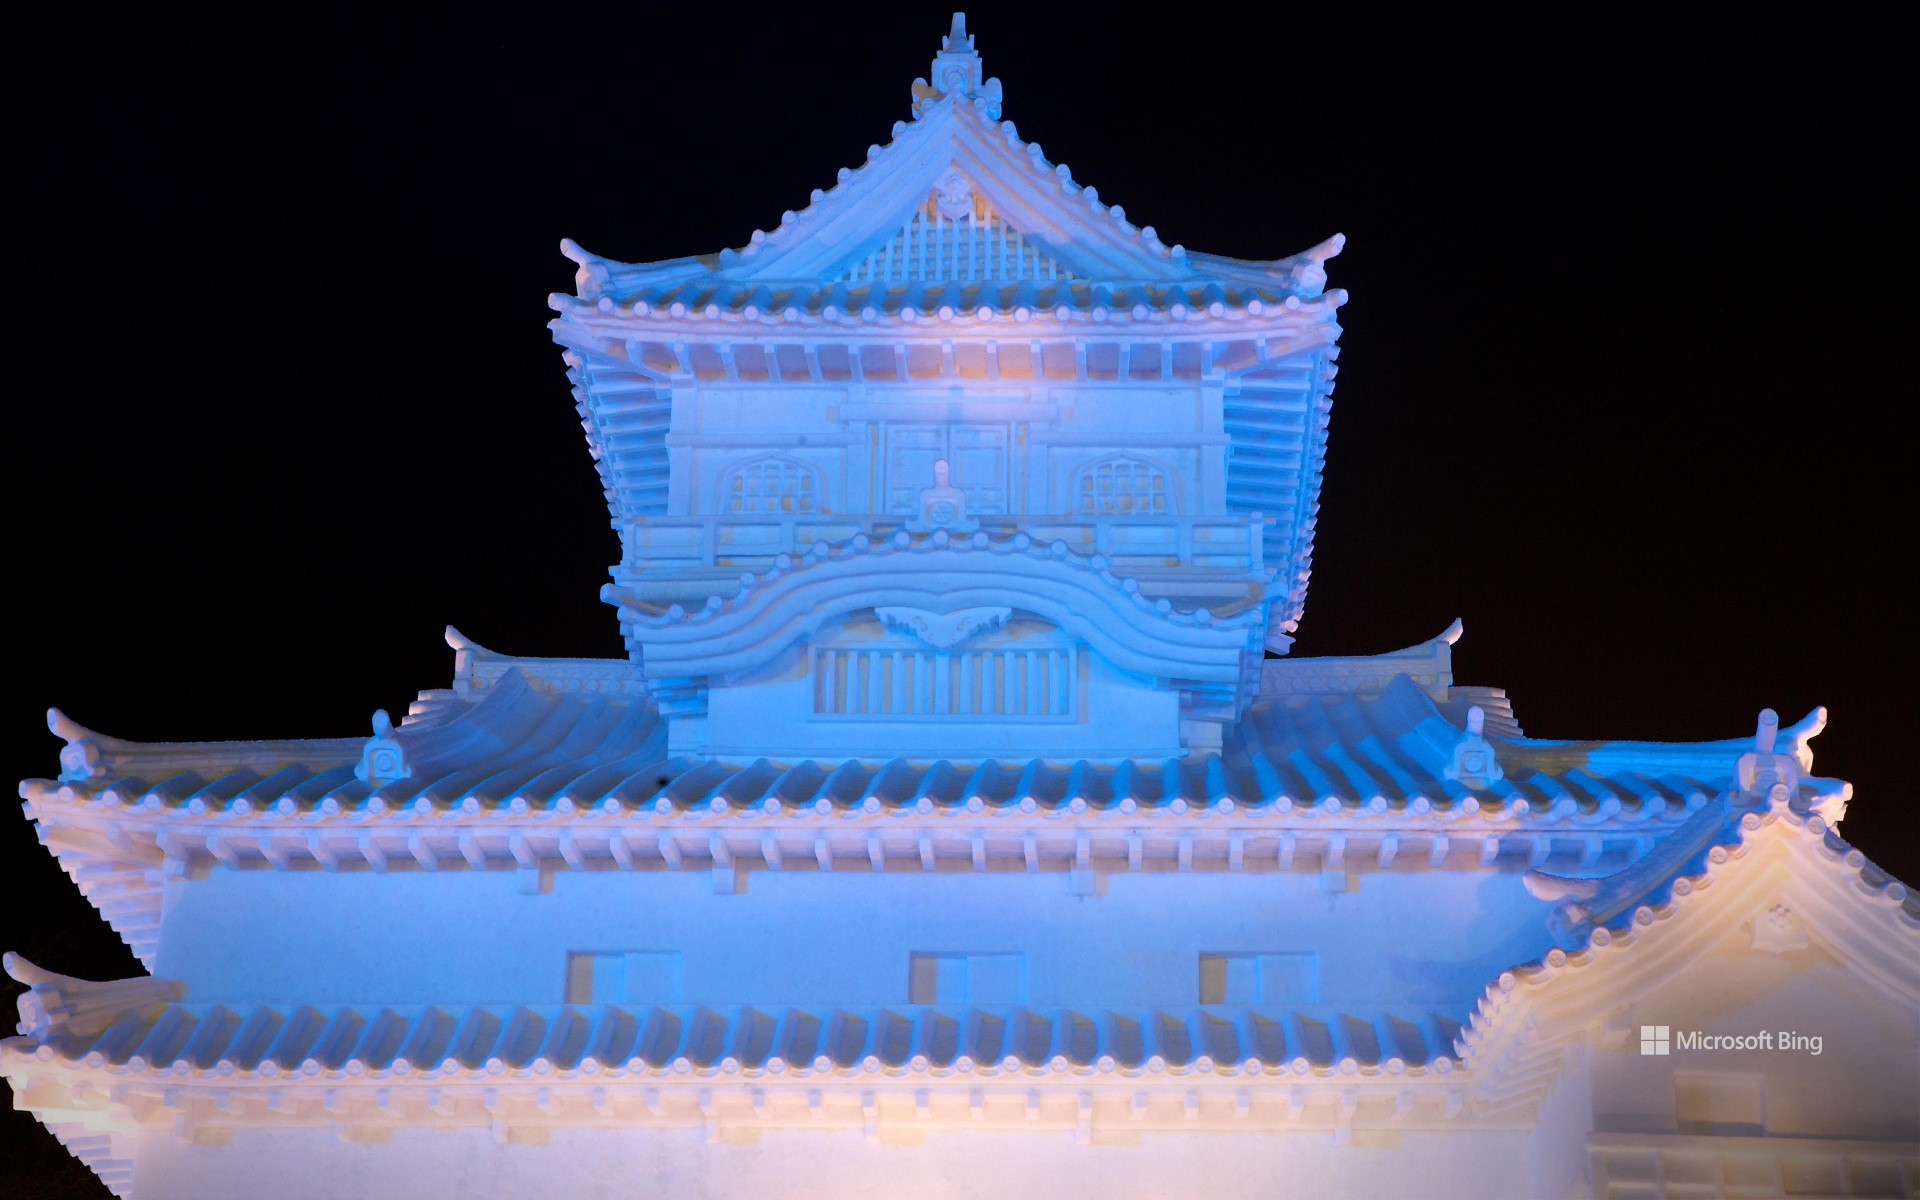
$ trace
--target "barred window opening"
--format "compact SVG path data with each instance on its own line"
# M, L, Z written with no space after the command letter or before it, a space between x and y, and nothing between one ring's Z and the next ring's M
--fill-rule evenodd
M1087 514L1135 514L1164 515L1175 511L1167 473L1155 465L1139 459L1116 458L1100 461L1083 468L1078 477L1075 501L1079 512Z
M820 511L818 474L811 467L796 460L773 457L759 459L740 465L729 472L723 484L721 502L722 511L732 515L785 514L811 514Z

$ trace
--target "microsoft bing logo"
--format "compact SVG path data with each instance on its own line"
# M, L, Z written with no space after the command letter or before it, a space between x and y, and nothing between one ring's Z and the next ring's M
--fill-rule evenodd
M1666 1055L1670 1053L1669 1026L1640 1026L1641 1044L1640 1051L1642 1055Z

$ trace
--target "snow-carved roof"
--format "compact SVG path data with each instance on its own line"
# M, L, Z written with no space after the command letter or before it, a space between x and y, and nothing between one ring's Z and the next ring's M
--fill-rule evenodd
M1023 1008L796 1010L620 1007L332 1008L262 1005L243 1012L145 995L105 1022L22 1021L22 1035L0 1041L0 1069L28 1109L57 1126L63 1115L119 1108L122 1128L160 1127L212 1103L227 1125L274 1126L337 1122L354 1138L385 1139L384 1129L507 1123L529 1130L588 1124L706 1123L709 1131L850 1114L863 1122L1032 1128L1049 1118L1088 1131L1097 1107L1136 1126L1181 1128L1349 1125L1357 1089L1385 1097L1392 1115L1412 1123L1462 1119L1467 1083L1452 1052L1458 1024L1438 1013L1206 1008L1087 1013ZM8 955L7 969L31 985L22 1012L40 998L142 987L151 994L178 987L157 979L95 983L51 975ZM68 1145L96 1170L122 1164L115 1147L81 1139ZM1285 1083L1285 1105L1254 1110L1246 1087Z
M1445 686L1430 644L1378 657L1401 671L1372 684L1366 659L1329 660L1331 692L1313 695L1310 666L1286 700L1255 706L1216 754L1152 761L718 761L671 756L631 661L509 658L448 631L458 652L455 688L426 692L399 725L378 716L370 739L145 745L100 736L55 713L52 727L67 741L60 780L27 780L20 790L41 837L136 954L150 959L158 932L161 867L199 862L293 870L363 863L374 870L587 868L710 870L723 889L743 866L928 870L947 860L982 870L1013 860L1032 870L1140 870L1149 862L1189 870L1390 870L1411 865L1533 868L1584 881L1643 863L1662 881L1704 846L1690 841L1741 776L1751 739L1685 744L1549 741L1471 732L1481 690ZM1805 776L1820 713L1780 732L1799 803L1830 821L1843 815L1847 785ZM1471 770L1459 765L1478 746L1493 760Z
M1622 1044L1632 1035L1632 1004L1667 980L1693 968L1717 944L1737 934L1757 953L1786 953L1816 944L1845 963L1858 979L1905 1005L1920 1004L1920 897L1839 837L1816 787L1786 795L1731 794L1721 812L1700 814L1699 826L1676 835L1677 848L1692 851L1679 861L1642 860L1567 895L1551 919L1562 944L1535 961L1504 972L1487 987L1455 1045L1467 1070L1488 1078L1488 1100L1508 1104L1541 1099L1551 1087L1567 1049L1599 1023L1601 1037ZM1529 882L1542 895L1553 880Z
M6 969L22 983L20 1035L0 1043L0 1072L48 1115L97 1108L109 1091L156 1121L211 1100L232 1123L269 1124L351 1116L371 1126L500 1119L550 1127L623 1117L759 1124L797 1104L817 1118L827 1101L855 1103L871 1128L882 1113L871 1087L893 1081L933 1088L977 1122L1000 1101L1025 1101L1023 1128L1035 1122L1040 1096L1077 1096L1069 1116L1086 1129L1096 1105L1118 1103L1137 1125L1175 1088L1189 1129L1205 1095L1220 1127L1350 1129L1361 1104L1372 1104L1373 1120L1506 1122L1542 1103L1570 1062L1566 1048L1598 1027L1602 1039L1631 1036L1631 1003L1741 930L1757 953L1786 953L1817 942L1871 985L1905 1004L1920 999L1920 900L1837 837L1819 810L1826 787L1800 779L1783 791L1770 790L1770 771L1790 771L1790 751L1769 762L1745 758L1738 783L1674 834L1691 851L1677 871L1637 863L1593 881L1600 888L1627 878L1619 920L1590 924L1577 943L1497 976L1463 1025L1446 1014L1219 1008L1088 1014L1011 1008L836 1010L485 1006L462 1010L261 1006L244 1013L188 1002L177 983L150 978L94 983L51 974L9 954ZM1287 1084L1284 1106L1255 1108L1241 1089L1255 1081ZM923 1091L891 1120L951 1120ZM106 1147L80 1142L75 1152L114 1162Z
M890 143L871 146L861 167L842 169L833 187L815 190L806 209L785 212L771 230L753 232L744 247L637 265L604 258L567 241L562 251L577 264L577 298L554 298L563 314L576 306L670 319L907 319L935 315L1015 316L1091 314L1160 321L1287 309L1327 299L1325 264L1343 245L1338 235L1300 254L1267 262L1198 254L1162 241L1153 227L1131 224L1123 207L1108 204L1000 118L1000 82L983 79L980 57L958 14L930 76L914 83L912 120L896 123Z
M1018 1074L1064 1070L1153 1074L1223 1065L1243 1070L1330 1068L1345 1059L1380 1068L1391 1058L1418 1073L1450 1057L1459 1024L1433 1013L1329 1014L1278 1009L1240 1012L1219 1008L1087 1013L987 1007L764 1012L748 1006L722 1012L701 1006L481 1006L451 1012L436 1006L331 1009L262 1005L243 1015L217 1006L178 1004L179 984L147 978L97 983L53 975L9 954L9 971L33 984L22 1003L37 1010L40 994L84 995L93 990L143 994L111 1010L112 1020L23 1020L27 1033L0 1044L7 1052L107 1067L117 1074L194 1076L228 1068L220 1077L354 1077L456 1080L525 1071L556 1078L762 1075L829 1078L875 1072Z
M235 832L243 826L365 821L482 823L502 819L820 816L953 816L1001 811L1094 819L1150 813L1383 817L1482 816L1574 824L1617 821L1673 830L1731 784L1748 739L1687 743L1490 738L1501 770L1485 781L1456 777L1449 760L1465 733L1460 703L1433 697L1411 674L1396 674L1371 692L1346 690L1258 705L1230 731L1222 753L1152 761L980 760L723 761L669 756L633 665L625 660L540 660L494 654L449 630L462 655L456 689L427 691L398 726L377 714L372 738L258 743L133 743L96 734L56 712L50 723L67 741L62 778L22 784L33 803L166 821L209 819ZM1781 733L1809 763L1808 741L1824 721L1818 712ZM1809 779L1829 804L1843 784Z

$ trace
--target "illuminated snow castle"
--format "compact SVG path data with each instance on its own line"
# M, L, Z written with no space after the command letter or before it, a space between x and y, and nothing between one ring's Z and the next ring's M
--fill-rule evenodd
M1821 714L1718 742L1679 745L1524 738L1503 692L1453 682L1455 625L1423 645L1365 657L1285 659L1305 597L1340 330L1326 271L1340 238L1279 261L1239 261L1168 245L1015 131L959 17L891 140L738 250L632 266L566 246L579 271L552 324L624 551L608 587L630 654L614 661L509 657L450 630L454 678L363 738L145 745L94 733L55 712L61 775L22 787L38 836L154 977L86 983L8 956L27 992L0 1064L25 1106L121 1196L1653 1196L1916 1195L1920 1174L1920 902L1835 836L1850 789L1810 772Z

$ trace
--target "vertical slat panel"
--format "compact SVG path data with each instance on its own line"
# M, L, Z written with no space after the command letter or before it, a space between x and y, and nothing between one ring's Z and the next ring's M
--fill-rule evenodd
M1076 694L1076 646L1022 646L948 652L879 646L810 648L810 687L812 711L820 715L862 717L974 716L1041 719L1073 716Z

